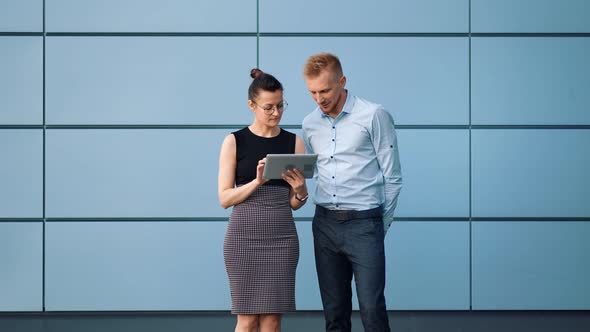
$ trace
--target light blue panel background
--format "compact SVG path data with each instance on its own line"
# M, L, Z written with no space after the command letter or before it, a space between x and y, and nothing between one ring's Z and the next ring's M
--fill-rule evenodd
M590 168L590 155L587 150L590 145L590 130L473 130L472 135L472 160L473 216L480 217L586 217L590 215L590 206L587 201L590 196L590 178L587 173Z
M41 222L0 222L0 311L42 311L42 280L43 266L42 249L43 239L42 230L43 226Z
M251 37L47 37L46 54L46 116L48 124L227 124L244 124L252 121L251 111L247 106L247 90L250 83L250 69L256 66L256 38Z
M398 201L398 205L395 215L399 217L469 217L469 135L468 130L458 130L402 129L397 131L403 179L403 188Z
M303 117L316 107L303 80L303 65L310 55L325 51L335 53L341 60L348 87L351 93L381 104L392 113L397 124L468 124L468 85L468 38L446 38L338 37L260 37L260 68L273 74L285 85L285 97L289 102L289 109L284 115L283 123L300 124Z
M256 32L256 0L227 0L205 1L181 0L162 1L156 0L89 0L85 1L71 0L46 0L46 26L48 32Z
M590 268L588 264L590 260L590 222L500 222L494 223L480 222L473 224L473 309L480 310L510 309L523 310L590 310Z
M590 124L590 60L590 38L472 38L472 124Z
M0 3L0 32L43 32L43 0L2 0Z
M41 124L43 120L43 37L15 36L0 36L0 124Z
M142 130L138 129L124 130L47 130L46 187L46 217L220 217L229 215L229 210L223 210L218 202L217 187L218 160L221 143L230 130Z
M297 310L323 310L319 288L315 263L314 248L314 244L312 230L312 221L305 222L296 222L300 246L300 256L297 268L296 281L296 293L295 297ZM314 204L306 203L312 206Z
M469 268L469 222L394 222L387 233L385 242L387 262L386 269L387 276L386 295L388 309L393 310L469 310Z
M42 218L43 180L43 143L42 130L28 129L0 129L0 218Z
M389 310L469 310L469 222L394 222L387 234L385 242L386 258L386 287L385 294ZM298 310L322 310L313 250L312 222L298 222L297 227L300 243L300 259L297 271L296 298ZM358 302L353 280L353 309L358 310Z
M590 32L590 3L586 0L512 0L471 0L471 26L472 32L524 32L528 33L543 32L549 33L554 32Z
M46 225L46 307L48 311L105 310L228 310L230 306L229 288L223 258L223 240L227 224L223 222L51 222Z
M250 69L258 64L283 82L289 106L281 125L298 125L315 106L302 77L303 65L309 55L327 50L340 56L351 93L382 104L392 113L397 125L590 125L590 39L585 36L515 37L385 36L389 33L590 33L590 2L583 0L446 0L369 0L364 2L240 0L200 1L0 0L0 67L0 166L0 267L0 311L43 311L43 295L49 311L106 310L230 310L230 296L222 252L226 221L232 210L220 208L217 195L218 155L224 136L253 121L247 102ZM589 218L590 129L397 129L404 184L395 217L415 220L394 223L386 238L388 308L395 310L469 310L471 300L475 310L590 310L590 243L590 222L559 221L533 222L501 221L468 223L454 218ZM295 214L301 246L296 289L298 310L322 310L314 263L311 224L314 208L311 200ZM55 129L33 129L18 129L19 125L206 125L231 127L224 129ZM77 36L47 36L28 36L20 33L43 33L43 6L47 32L83 33ZM70 222L48 220L43 240L43 218L72 218ZM162 222L159 218L196 218L190 221ZM75 218L106 218L110 221L81 221ZM447 218L454 221L425 221L421 218ZM108 36L82 36L86 33L113 34ZM125 33L146 33L142 36L121 36ZM316 184L308 180L311 196ZM46 286L43 294L44 266Z
M47 227L47 286L46 305L48 311L80 310L229 310L230 299L222 254L222 246L226 223L222 222L50 222ZM387 235L386 246L388 259L386 295L391 309L465 309L468 305L468 223L440 223L404 222L394 224ZM297 226L301 242L301 254L297 275L297 310L320 310L321 306L313 255L313 241L310 222L298 222ZM422 264L423 260L434 260L437 264ZM358 309L356 295L353 300L354 308ZM422 241L414 241L418 233Z
M227 217L232 209L223 210L218 202L217 187L218 160L221 144L225 136L236 129L144 130L137 129L123 130L115 129L85 130L47 130L46 198L47 216L51 218L106 217ZM312 217L314 206L310 202L293 214L297 217ZM309 189L312 194L315 183L309 182Z
M374 0L344 2L336 0L315 1L311 0L289 1L260 0L260 32L411 32L468 32L469 0L390 0L386 1Z

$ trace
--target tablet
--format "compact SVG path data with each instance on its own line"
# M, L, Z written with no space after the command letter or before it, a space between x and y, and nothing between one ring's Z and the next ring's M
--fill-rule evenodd
M316 154L268 154L266 157L266 162L263 173L263 178L268 179L281 179L282 173L289 169L297 168L299 170L303 173L305 178L309 178L313 177L315 165L318 155Z

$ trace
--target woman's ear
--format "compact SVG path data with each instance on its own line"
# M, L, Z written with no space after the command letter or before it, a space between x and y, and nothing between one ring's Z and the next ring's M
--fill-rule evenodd
M255 103L251 100L249 98L248 102L248 106L254 113L255 111L255 107L256 107Z

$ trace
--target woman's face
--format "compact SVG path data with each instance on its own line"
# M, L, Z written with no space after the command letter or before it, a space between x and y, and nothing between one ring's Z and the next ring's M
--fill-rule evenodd
M255 100L248 100L249 107L254 112L256 121L266 126L273 127L278 125L283 115L283 91L279 90L273 92L265 91L264 90L260 92Z

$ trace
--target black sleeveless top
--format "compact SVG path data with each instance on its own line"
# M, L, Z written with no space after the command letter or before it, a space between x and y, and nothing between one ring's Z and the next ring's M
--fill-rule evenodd
M256 169L259 160L264 158L268 154L290 154L295 153L295 147L296 135L281 128L277 136L269 138L258 136L251 132L248 127L246 127L238 131L231 133L234 135L236 143L236 154L237 164L235 177L236 185L242 185L248 183L256 178ZM271 185L290 186L287 182L278 179L266 182L265 185Z

